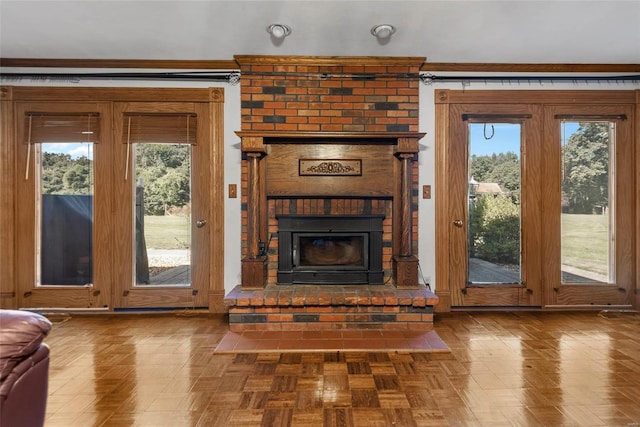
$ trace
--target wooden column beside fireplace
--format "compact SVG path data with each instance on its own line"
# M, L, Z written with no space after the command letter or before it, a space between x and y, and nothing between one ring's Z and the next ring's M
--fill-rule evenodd
M267 271L267 256L263 249L264 234L260 234L260 219L266 215L266 210L262 202L264 191L261 187L263 183L261 177L262 171L261 160L266 153L261 138L249 137L242 139L242 150L248 164L247 193L247 217L248 217L246 237L246 255L242 260L242 286L246 288L262 288L266 285Z
M417 157L419 140L425 134L412 132L382 133L360 132L298 132L244 131L236 133L242 138L241 148L246 162L246 234L243 238L245 247L242 263L242 289L263 288L272 280L278 281L277 274L269 272L268 256L284 256L270 249L270 243L277 233L270 232L269 223L278 219L269 214L268 200L294 200L298 204L301 200L310 199L323 204L315 213L321 212L328 218L336 216L332 204L348 204L356 206L348 215L368 214L372 203L383 201L391 206L391 241L390 270L384 280L400 288L418 288L418 258L414 252L412 220L415 208L413 201L413 162ZM345 285L349 285L349 277L356 277L345 273ZM377 278L372 284L381 284ZM312 277L303 274L298 277Z
M400 184L400 196L398 197L400 206L400 217L399 252L392 257L394 262L395 280L396 286L402 288L413 288L419 286L418 277L418 258L413 254L412 233L412 220L413 216L412 199L412 162L416 160L418 149L418 138L399 138L396 150L396 156L401 161Z

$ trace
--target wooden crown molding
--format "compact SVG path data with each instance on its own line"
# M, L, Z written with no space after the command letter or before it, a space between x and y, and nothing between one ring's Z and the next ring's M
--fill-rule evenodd
M0 86L0 93L3 99L11 99L17 101L60 101L64 100L81 101L108 101L131 102L139 101L152 102L224 102L224 91L220 88L210 91L206 88L129 88L107 87L51 87L23 86Z
M507 90L503 91L481 90L460 90L439 89L435 90L435 104L540 104L544 103L553 104L596 104L601 105L636 104L636 92L628 90L591 90L587 91L563 90Z
M432 62L425 62L420 69L421 72L436 72L440 71L455 72L531 72L535 73L542 72L569 73L636 73L640 72L640 64L559 64L541 63L537 64L525 63L457 63Z
M444 62L427 62L425 57L357 57L307 56L278 56L236 55L234 60L170 60L80 59L22 58L0 58L0 67L15 68L44 68L147 69L222 70L239 70L241 65L267 64L276 65L357 65L403 65L420 66L420 72L519 72L594 73L640 73L640 64L563 64L541 63L466 63Z
M240 65L234 60L134 60L112 59L54 59L32 58L0 58L0 67L51 68L96 68L103 69L107 68L150 69L179 69L200 70L204 69L211 70L238 70Z

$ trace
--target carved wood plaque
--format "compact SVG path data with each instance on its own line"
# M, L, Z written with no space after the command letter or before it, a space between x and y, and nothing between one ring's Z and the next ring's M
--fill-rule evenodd
M299 159L299 176L361 176L362 174L361 159Z

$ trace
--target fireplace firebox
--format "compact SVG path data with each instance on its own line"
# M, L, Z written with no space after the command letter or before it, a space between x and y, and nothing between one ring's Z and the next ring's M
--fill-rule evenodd
M316 216L302 215L278 215L278 265L277 278L278 284L383 284L384 274L382 267L382 229L383 215Z

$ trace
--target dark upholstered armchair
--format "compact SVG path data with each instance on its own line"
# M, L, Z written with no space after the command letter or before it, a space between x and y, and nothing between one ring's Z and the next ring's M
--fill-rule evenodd
M42 426L44 422L48 387L49 349L47 345L42 342L51 329L51 322L41 315L29 312L13 310L0 310L0 427L21 427Z

